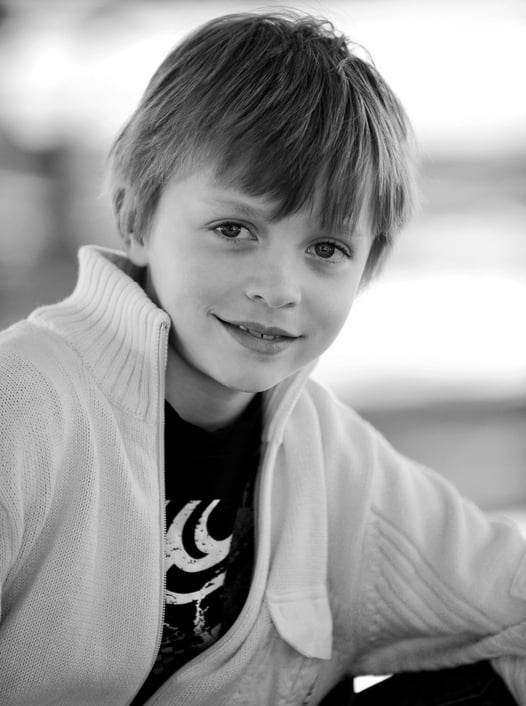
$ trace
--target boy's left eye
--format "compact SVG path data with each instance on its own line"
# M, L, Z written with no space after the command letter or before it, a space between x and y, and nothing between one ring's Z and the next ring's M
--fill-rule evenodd
M334 241L322 241L309 246L308 250L317 257L332 263L340 262L353 256L348 248L341 244Z
M222 237L229 240L238 240L251 239L252 235L246 226L235 222L223 222L213 227L213 230Z

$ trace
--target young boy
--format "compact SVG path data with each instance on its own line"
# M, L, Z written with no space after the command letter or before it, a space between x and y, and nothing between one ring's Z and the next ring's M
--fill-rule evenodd
M0 336L0 586L0 703L13 705L224 704L319 704L348 675L436 670L491 659L519 703L526 704L526 544L515 527L488 519L436 475L399 455L366 423L308 377L313 365L341 329L358 289L371 278L412 208L411 134L403 108L374 67L358 57L329 24L306 17L249 14L219 18L196 31L166 58L112 149L110 176L116 218L127 254L94 247L81 248L78 286L65 302L41 308Z

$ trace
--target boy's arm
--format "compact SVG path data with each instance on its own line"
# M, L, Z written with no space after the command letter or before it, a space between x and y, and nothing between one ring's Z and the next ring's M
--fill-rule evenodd
M58 439L55 396L49 382L29 360L0 341L0 622L5 616L5 586L21 557L25 540L30 543L37 535L45 516L50 497L50 476L49 471L55 451L52 438Z
M23 504L25 480L24 467L24 446L23 439L27 440L23 418L18 413L24 405L24 397L28 396L28 390L17 390L12 380L10 361L6 361L0 351L0 625L4 615L4 587L19 551L23 529Z
M498 658L495 665L520 703L526 704L526 541L517 527L507 520L489 518L472 503L464 499L444 478L397 453L376 431L350 413L345 413L347 433L351 432L352 441L346 449L336 485L329 481L333 497L329 501L341 507L341 495L351 498L352 508L347 507L338 529L351 532L344 540L349 547L358 535L364 538L359 550L361 556L348 567L338 568L348 585L357 585L352 573L361 565L357 605L353 599L346 629L357 647L353 669L360 674L382 674L440 668L487 659ZM341 423L333 423L334 445L344 437ZM348 521L354 515L358 524Z
M490 519L474 504L466 500L443 478L396 453L382 440L378 440L376 452L370 511L370 526L367 533L370 566L367 575L364 598L370 622L371 646L363 667L378 665L380 671L396 671L443 667L499 656L498 667L510 687L516 692L516 680L522 676L521 699L526 702L526 541L517 528L506 520Z
M20 533L18 530L21 526L20 500L20 483L16 480L21 476L14 442L9 425L6 421L4 405L0 403L0 625L4 615L4 586L13 562L17 552L16 547ZM20 522L16 522L19 517Z

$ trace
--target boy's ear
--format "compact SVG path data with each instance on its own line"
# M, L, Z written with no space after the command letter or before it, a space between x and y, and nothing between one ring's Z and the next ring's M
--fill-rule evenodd
M128 257L136 265L142 267L147 265L149 260L147 243L140 237L139 237L134 233L130 233L126 248Z

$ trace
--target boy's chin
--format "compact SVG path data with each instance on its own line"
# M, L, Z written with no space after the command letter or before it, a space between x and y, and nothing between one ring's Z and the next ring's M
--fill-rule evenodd
M245 376L235 376L234 379L225 380L223 383L227 387L238 392L253 394L264 392L271 389L298 372L295 370L290 372L279 375L265 374L260 373L256 374L252 373Z

